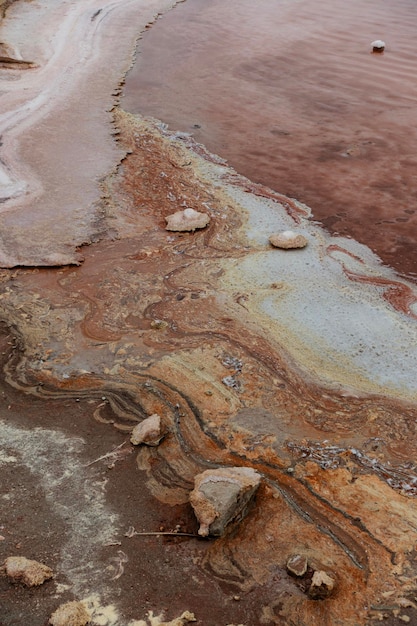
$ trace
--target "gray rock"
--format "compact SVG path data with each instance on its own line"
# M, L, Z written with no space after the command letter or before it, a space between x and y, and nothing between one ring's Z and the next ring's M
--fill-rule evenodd
M205 471L195 477L195 486L190 495L190 501L200 525L198 533L202 536L222 536L228 524L234 520L242 519L246 513L249 504L259 486L261 479L261 475L251 468L245 467L232 467Z

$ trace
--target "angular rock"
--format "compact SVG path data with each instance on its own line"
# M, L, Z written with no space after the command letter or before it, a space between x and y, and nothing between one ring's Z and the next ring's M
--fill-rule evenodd
M306 238L302 235L289 230L269 236L269 241L272 246L283 249L287 249L302 248L306 246L308 242Z
M329 597L332 593L334 589L335 585L335 580L329 573L322 570L316 570L313 575L310 587L308 591L309 597L313 599L323 599Z
M202 536L221 536L230 522L237 519L242 519L250 502L259 486L261 479L261 475L250 467L232 467L205 471L195 477L195 486L190 495L190 501L200 525L198 533Z
M297 554L290 556L288 560L286 565L288 572L296 576L300 577L305 575L307 571L308 563L307 558L302 555Z
M144 444L150 446L157 446L164 437L161 421L161 417L157 414L153 414L135 426L131 434L130 440L133 445L139 445Z
M53 576L53 571L47 566L34 560L31 560L21 556L11 556L6 559L4 564L6 575L10 578L12 582L21 582L29 587L37 586L42 584Z
M210 221L209 215L196 211L191 208L186 208L185 210L179 211L166 217L166 230L173 231L192 231L206 227Z
M86 626L90 621L90 615L83 603L76 601L71 601L60 606L51 616L49 622L53 626Z

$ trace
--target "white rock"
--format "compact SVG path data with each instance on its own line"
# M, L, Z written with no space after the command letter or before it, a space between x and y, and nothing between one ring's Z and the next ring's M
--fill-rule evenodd
M173 231L192 231L206 227L210 221L209 215L197 211L191 208L186 208L185 210L179 211L166 217L166 230Z
M221 536L230 522L237 519L242 519L246 513L249 504L259 486L261 479L261 475L250 467L232 467L205 471L195 477L195 486L190 495L190 501L200 525L198 533L202 536Z
M271 245L278 248L287 249L302 248L306 246L308 242L306 238L302 235L289 230L287 231L283 231L280 233L274 234L269 237L269 241Z
M157 414L153 414L135 426L131 434L130 442L134 445L139 445L144 444L150 446L157 446L165 435L162 430L161 417Z
M375 52L383 52L385 48L385 42L381 40L376 40L371 43L372 50Z

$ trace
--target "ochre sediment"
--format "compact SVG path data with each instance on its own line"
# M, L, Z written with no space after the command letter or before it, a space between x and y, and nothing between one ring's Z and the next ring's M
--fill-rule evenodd
M1 298L2 317L14 330L20 347L5 369L9 383L38 397L106 399L93 415L125 432L153 412L159 414L168 432L159 446L138 451L138 466L148 472L148 489L167 507L187 502L196 474L213 467L251 466L262 475L262 485L246 518L223 537L208 545L201 563L204 571L240 593L258 593L258 604L250 623L279 623L283 619L301 624L365 624L371 606L385 605L382 594L389 591L392 605L414 591L413 551L417 537L416 476L410 461L416 444L416 407L395 397L339 391L298 366L284 340L264 319L238 281L226 285L230 263L240 263L269 245L252 244L245 233L247 210L234 199L229 188L213 183L206 167L217 168L224 177L224 165L206 159L189 138L178 138L154 120L139 119L116 110L115 117L121 147L128 152L117 172L104 180L102 207L111 237L82 250L85 261L79 268L4 271ZM296 552L303 555L336 578L337 588L327 600L311 600L285 572L287 559ZM207 229L193 233L167 233L164 217L184 205L209 213L211 220ZM279 293L280 286L270 285L271 293ZM253 293L263 287L253 283Z
M205 577L238 598L248 598L247 625L280 624L358 626L371 618L398 617L403 609L415 612L417 519L417 469L413 461L417 442L415 326L417 288L382 265L368 249L354 241L331 236L311 221L308 208L237 174L189 136L171 132L158 120L133 116L116 108L111 116L101 108L96 122L104 134L105 155L93 172L107 173L99 183L90 170L82 172L89 190L86 229L65 231L75 216L70 206L63 201L52 231L32 250L31 239L21 240L4 265L39 265L34 268L4 269L1 274L0 317L15 339L3 371L8 384L23 394L65 405L69 401L91 403L87 444L94 445L95 427L129 434L137 424L153 414L160 416L164 436L157 446L136 448L137 467L146 473L149 493L157 499L160 513L188 505L195 477L208 469L249 466L261 475L261 484L241 523L231 523L223 536L186 555ZM114 557L110 580L99 560L96 542L91 553L82 554L78 570L66 553L56 567L78 593L105 590L123 611L132 610L130 592L123 593L123 574L132 565L122 548ZM2 214L0 226L15 222L26 238L26 218L37 236L52 217L49 194L38 225L38 203L28 217L26 201L17 188L5 201L11 212ZM288 559L295 554L307 559L310 569L336 582L328 598L316 600L287 570ZM166 216L189 208L211 217L205 228L191 232L166 231ZM294 229L308 238L308 247L290 251L271 249L269 235ZM29 136L50 159L43 123L60 122L59 106L50 117L34 119ZM203 626L219 626L218 615L211 618L210 607L218 601L214 591L203 606L192 607L192 596L185 599ZM74 187L84 163L74 158L67 167L66 194ZM128 439L113 452L86 463L85 469L101 459L130 455ZM6 143L7 172L16 174L12 143ZM91 1L81 23L96 22L96 4ZM109 473L101 486L102 499L115 478ZM126 50L116 58L115 73L126 64ZM137 474L126 479L127 489L138 489ZM37 187L20 163L19 175ZM10 448L23 438L9 433ZM139 527L144 510L132 513ZM123 537L146 536L134 529ZM184 533L197 543L197 533ZM74 142L75 155L84 148ZM90 72L98 60L93 54ZM133 12L134 1L124 4ZM102 17L111 20L110 9Z

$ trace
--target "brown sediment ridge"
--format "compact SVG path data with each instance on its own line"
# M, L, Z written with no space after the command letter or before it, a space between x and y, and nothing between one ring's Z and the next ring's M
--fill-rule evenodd
M60 509L63 488L49 467L41 488L54 494L50 508L67 544L54 546L55 567L78 599L95 593L116 605L119 615L107 624L132 624L150 609L159 614L172 599L172 618L186 610L194 611L199 625L217 626L221 623L355 625L386 617L388 625L405 616L415 618L417 515L417 469L413 462L416 443L415 352L405 349L415 341L415 287L380 265L368 249L342 238L332 238L309 220L309 208L236 174L188 135L170 132L160 121L132 116L118 109L112 112L120 164L93 189L100 198L94 214L100 216L101 240L81 249L82 265L4 270L1 275L0 313L16 340L10 355L2 338L5 378L18 408L30 397L40 412L25 421L13 407L2 409L0 428L10 455L8 463L22 467L28 454L36 477L53 457L61 478L77 474L80 498L70 492L80 510L90 501L95 524L71 523L72 509ZM128 544L127 539L141 539L121 526L128 520L138 529L151 520L148 508L171 520L181 510L180 529L197 534L187 501L196 475L206 469L225 466L250 466L262 474L263 482L248 516L219 540L202 543L193 537L171 544ZM299 553L337 578L335 595L319 602L309 598L285 569L289 556ZM158 413L168 433L158 447L139 450L134 469L130 445L120 439L145 417ZM210 215L208 228L192 233L166 232L166 216L187 207ZM272 250L267 236L278 229L297 228L310 240L306 249L291 251ZM114 451L106 456L102 449L77 472L59 464L98 446L102 437L113 441ZM13 624L26 599L3 584L7 605L6 626ZM101 498L91 495L89 468L107 457L115 470L95 476ZM103 500L116 499L114 484L123 485L124 500L114 514L105 516ZM155 589L148 591L145 573L149 559L156 574ZM63 239L47 239L49 255L60 252ZM55 407L46 432L43 407ZM111 569L103 553L115 541L121 545L113 546ZM165 584L165 558L176 574ZM140 491L140 506L132 509L128 500ZM50 606L52 593L45 590L40 606ZM185 591L177 579L191 572ZM32 626L44 623L49 615L33 618ZM150 601L138 607L137 599L149 594ZM61 438L68 430L79 444ZM40 462L28 452L39 449ZM22 531L16 519L15 538Z

